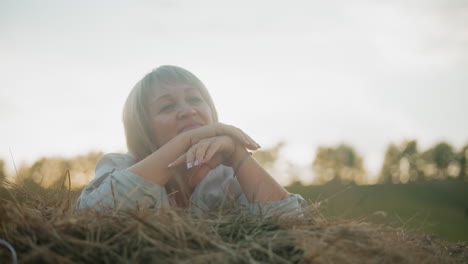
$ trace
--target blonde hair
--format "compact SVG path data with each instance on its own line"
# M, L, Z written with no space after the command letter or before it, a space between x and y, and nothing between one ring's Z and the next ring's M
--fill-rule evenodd
M217 113L212 99L208 91L202 82L192 73L180 67L168 65L164 65L155 69L151 72L145 75L133 88L126 101L123 112L123 121L125 132L128 151L133 154L137 161L144 159L159 148L156 142L156 137L149 124L151 122L149 112L148 99L153 89L166 85L181 84L186 84L198 89L205 102L210 106L213 121L217 123L218 119Z

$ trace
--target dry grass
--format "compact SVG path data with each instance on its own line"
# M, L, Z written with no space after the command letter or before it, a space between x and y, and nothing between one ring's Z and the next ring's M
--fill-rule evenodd
M358 221L347 221L323 218L312 206L306 210L304 218L259 220L236 212L212 212L201 218L180 210L167 209L154 211L150 210L111 212L96 212L88 210L75 210L73 205L76 195L64 188L51 193L47 196L35 194L4 180L4 186L0 208L0 238L6 243L0 243L0 263L12 263L12 253L18 254L18 263L226 263L468 263L468 247L463 244L451 244L431 237L412 234L402 229L393 229L383 226L373 225Z

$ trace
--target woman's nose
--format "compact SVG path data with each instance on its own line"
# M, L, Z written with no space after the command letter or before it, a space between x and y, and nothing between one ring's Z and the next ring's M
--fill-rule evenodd
M194 115L196 114L196 110L193 107L193 106L186 104L183 105L182 104L178 112L179 119L180 118L182 118Z

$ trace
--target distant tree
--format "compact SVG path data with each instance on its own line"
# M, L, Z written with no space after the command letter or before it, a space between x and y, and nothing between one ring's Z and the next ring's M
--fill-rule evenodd
M46 187L51 187L59 185L63 182L63 177L66 171L71 169L71 161L67 159L59 158L42 158L37 161L29 168L29 173L27 177L33 180L41 186Z
M459 166L459 170L458 179L462 181L464 181L468 180L468 166L467 162L468 156L468 145L465 145L458 154L457 157L458 162Z
M401 159L404 159L407 163L407 168L402 168L400 160L400 182L417 181L421 181L425 180L423 169L423 165L417 146L417 140L410 140L405 142L404 141L402 148L403 150L401 154Z
M390 144L386 151L378 182L381 183L405 183L411 181L420 181L424 180L423 165L417 146L417 140L409 140L404 142L399 146L394 144Z
M438 169L442 170L447 169L447 168L452 160L453 161L455 157L452 146L451 146L447 143L444 142L437 144L434 148L432 152L432 157Z
M357 154L353 147L345 144L342 144L336 147L319 147L317 151L316 156L312 164L312 168L316 175L317 181L321 183L330 182L334 182L346 184L349 183L363 183L365 180L365 171L363 165L363 160L361 156Z
M398 183L399 181L399 165L401 154L401 152L399 148L394 144L390 144L387 148L385 155L384 160L381 171L379 177L378 182L384 184L391 183L398 179Z
M442 180L443 179L447 179L448 174L448 168L451 163L456 161L456 156L451 145L445 142L440 142L433 147L423 153L422 156L428 165L434 167L434 173L425 176L430 178Z
M73 187L81 187L88 183L92 178L94 173L94 169L98 159L103 155L99 152L91 152L84 155L80 155L70 158L57 157L47 158L42 158L33 163L31 166L24 164L19 167L18 174L14 181L20 185L26 185L28 184L34 187L39 186L46 188L61 186L68 171L70 171L70 180Z

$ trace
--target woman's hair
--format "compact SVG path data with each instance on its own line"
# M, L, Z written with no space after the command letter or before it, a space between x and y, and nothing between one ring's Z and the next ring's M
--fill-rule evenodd
M151 120L149 112L148 100L154 88L168 85L181 84L185 84L198 89L206 103L208 104L211 110L212 118L214 122L218 121L217 113L212 99L203 83L192 73L180 67L167 65L163 65L155 69L149 73L133 87L126 101L123 112L123 121L125 132L128 151L133 154L137 161L144 159L159 148L156 142L156 137L149 124Z

